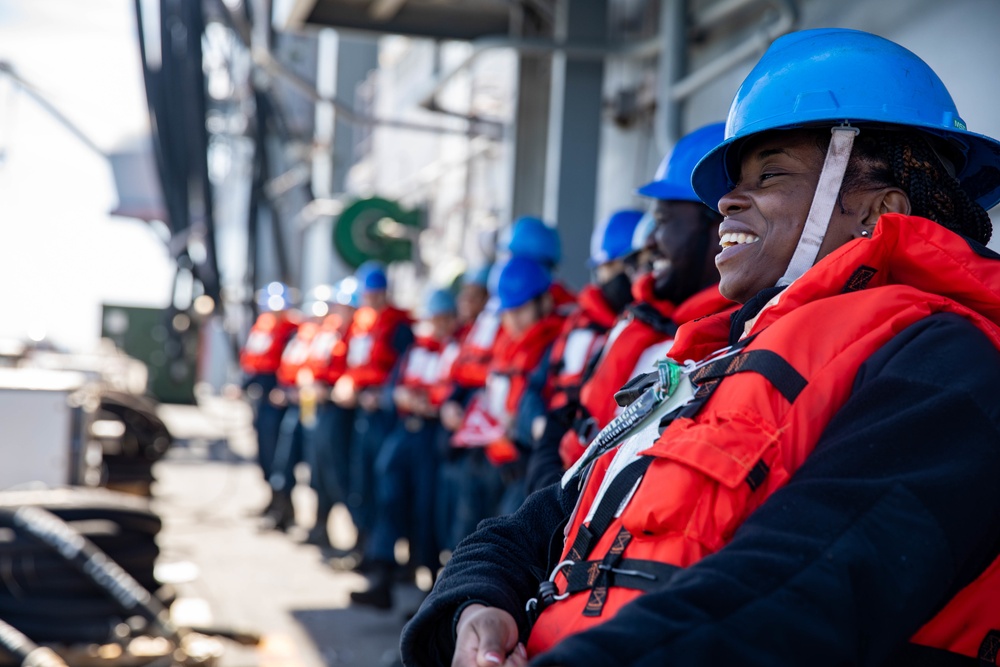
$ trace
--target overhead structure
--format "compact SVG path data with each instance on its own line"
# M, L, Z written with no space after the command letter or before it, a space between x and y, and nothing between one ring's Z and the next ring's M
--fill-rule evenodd
M172 234L171 250L180 266L188 265L215 303L221 304L221 286L217 259L212 187L209 179L208 158L209 139L205 122L207 110L202 48L204 16L200 3L161 0L157 3L146 3L136 0L135 7L142 67L151 126L154 130L153 145L166 211L166 222Z
M443 39L472 40L487 36L506 35L512 31L511 3L507 0L446 1L436 0L286 0L273 3L274 23L278 29L298 29L305 24L366 31Z
M538 215L557 225L566 246L560 279L576 287L590 279L585 268L589 235L575 232L594 226L602 211L634 186L633 165L620 154L636 154L637 164L660 158L691 123L691 100L797 24L797 0L273 0L271 20L277 29L326 28L470 42L472 49L459 63L440 60L418 104L423 110L468 120L467 130L507 144L511 179L508 205L497 208L501 224L522 215ZM480 56L495 49L513 49L518 59L513 121L502 125L499 132L486 132L477 117L442 103L438 96L457 75L469 73Z

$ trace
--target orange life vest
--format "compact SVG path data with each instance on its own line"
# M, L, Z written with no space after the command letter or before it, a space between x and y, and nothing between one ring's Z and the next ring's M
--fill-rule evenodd
M309 381L312 381L312 373L308 366L311 346L320 329L320 322L313 320L309 320L300 324L294 335L284 349L276 375L279 384L288 387L299 385L300 373L306 371L309 375Z
M511 339L500 355L494 357L487 383L488 405L491 413L506 420L513 417L528 385L528 377L538 366L549 347L558 335L565 319L555 314L550 314L532 326L519 338Z
M322 320L319 331L310 345L307 365L316 380L333 386L346 369L346 361L348 348L347 339L347 332L351 323L345 321L338 313L328 315Z
M536 370L563 326L564 318L553 313L536 323L517 339L507 337L507 343L498 349L493 358L482 396L482 404L486 412L497 422L507 428L516 417L518 408L528 386L529 376ZM498 441L486 446L486 456L496 465L518 459L518 453L512 442L505 437ZM548 401L549 394L546 388L543 398Z
M451 379L459 386L466 389L477 389L485 386L491 362L495 351L503 346L509 338L502 329L500 315L495 308L487 307L476 318L469 331L462 340L457 356L452 366Z
M356 311L349 334L345 376L351 378L355 386L360 389L381 385L385 383L400 354L393 346L393 339L398 328L402 326L408 327L412 324L409 315L403 310L390 306L378 311L366 306Z
M558 408L577 398L581 387L592 365L603 348L607 339L607 332L616 322L618 315L607 302L598 286L589 283L578 294L578 307L567 317L560 335L553 343L550 355L550 385L553 393L549 408Z
M444 357L445 352L449 349L449 340L442 341L428 336L422 336L417 338L407 351L403 359L401 372L398 381L398 385L424 393L431 405L439 405L432 396L432 391L439 383L442 371L441 367L444 362L451 362Z
M440 354L437 377L428 389L428 395L431 405L439 407L451 396L453 389L452 374L455 362L459 355L463 338L469 332L460 330L456 337L446 343Z
M658 439L631 462L641 479L618 517L593 503L615 454L611 451L595 462L568 530L562 557L579 563L562 569L555 580L560 590L575 591L541 612L527 645L530 656L543 652L567 636L601 623L642 593L642 575L616 577L612 586L599 565L616 561L622 568L656 577L658 567L687 567L724 547L744 520L794 474L811 452L827 424L849 397L860 365L905 327L935 313L951 312L969 319L1000 349L1000 262L977 257L962 238L925 219L888 213L880 219L872 239L851 241L829 255L772 301L748 324L739 354L707 364L690 376L699 388L692 403L677 415ZM957 595L910 640L974 658L990 630L1000 628L1000 559ZM680 328L670 355L678 360L699 359L727 344L728 313L703 319ZM803 332L815 332L804 345Z
M577 305L577 296L568 287L558 280L554 280L549 289L549 293L552 297L554 309L557 314L564 317L570 314Z
M579 431L587 430L592 435L608 424L619 409L612 396L630 379L641 373L651 371L656 360L668 354L677 325L731 308L735 305L719 293L717 285L704 289L677 306L671 302L658 299L652 293L653 276L648 273L634 283L633 292L637 302L631 306L611 332L592 375L584 384L580 392L580 399L587 418L565 434L560 444L560 453L564 466L568 468L583 454L587 444Z
M280 364L282 353L292 334L296 331L299 321L295 314L284 312L267 312L261 314L252 327L245 344L240 353L240 365L242 370L249 374L268 374L276 372Z

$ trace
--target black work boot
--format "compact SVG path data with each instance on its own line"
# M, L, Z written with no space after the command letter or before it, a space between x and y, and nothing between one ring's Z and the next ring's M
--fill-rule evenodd
M256 509L252 509L247 512L247 516L262 518L267 516L274 509L275 497L273 491L269 488L269 498L266 504L262 507Z
M391 609L393 604L392 595L392 588L394 576L394 563L383 561L372 561L370 566L371 570L369 577L369 588L365 591L356 591L351 593L352 602L385 610Z
M275 493L271 509L263 518L260 525L262 530L277 530L285 533L289 528L295 525L294 506L290 495L286 493Z
M305 544L317 546L322 550L331 550L332 548L327 527L328 525L331 508L321 506L317 508L317 513L314 526L310 529L304 541Z
M323 549L331 548L331 545L326 525L317 523L309 531L304 541L307 544L317 546Z
M355 545L346 550L333 548L324 551L328 556L327 564L336 571L347 571L365 575L370 574L373 562L364 555L367 542L367 534L359 532Z

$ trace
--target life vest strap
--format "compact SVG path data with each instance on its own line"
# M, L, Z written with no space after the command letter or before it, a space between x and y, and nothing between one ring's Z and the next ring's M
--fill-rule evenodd
M680 568L670 564L652 560L634 559L620 559L622 549L612 564L608 559L574 562L568 559L558 565L549 579L540 584L537 595L526 604L526 611L533 624L540 613L557 601L565 599L573 594L587 591L591 593L583 612L584 616L600 616L611 586L647 592L664 586ZM561 573L568 581L565 589L561 594L554 580L557 573Z
M793 403L807 384L805 378L781 356L771 350L751 350L746 352L712 362L694 372L691 377L692 381L699 385L709 380L719 379L742 372L754 372L764 376L789 403Z
M605 585L645 591L653 590L666 584L675 573L681 569L674 565L657 561L625 558L613 566L606 566L602 560L581 561L565 567L561 570L567 579L567 586L564 592L571 594L591 590L601 574L605 576Z
M655 331L672 339L676 334L678 326L673 320L665 316L648 303L640 303L629 305L628 311L635 319L645 324Z
M809 382L781 356L771 350L750 350L736 355L724 357L706 364L691 374L691 380L698 386L693 399L676 414L668 415L672 417L693 418L710 398L723 379L729 376L745 372L755 372L766 378L789 403L793 403ZM742 341L744 345L749 341Z
M588 525L580 525L576 537L567 557L574 561L582 561L589 555L590 551L611 524L622 502L631 491L655 458L651 456L642 456L621 470L609 486L595 511L592 519Z
M595 576L591 582L591 592L583 612L583 616L600 616L607 600L608 589L611 585L610 575L614 572L622 559L622 555L632 538L631 534L626 528L622 527L608 551L595 569Z

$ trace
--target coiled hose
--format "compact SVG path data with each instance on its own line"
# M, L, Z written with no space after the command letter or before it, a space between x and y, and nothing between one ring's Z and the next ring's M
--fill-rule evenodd
M135 631L133 616L143 624L143 632L173 637L177 632L169 625L164 604L149 592L160 587L152 572L159 552L154 540L161 521L137 498L102 490L61 490L0 493L0 617L36 642L95 643L111 642Z
M54 550L64 559L101 588L127 612L138 614L147 620L149 629L155 630L155 634L169 638L177 638L177 631L169 621L169 613L165 606L144 588L116 562L82 535L53 513L36 506L25 506L14 510L0 509L0 521L10 523Z
M166 426L156 413L156 403L145 397L114 391L106 391L101 395L98 418L119 421L125 432L115 441L105 442L103 457L103 484L109 488L150 496L150 485L153 480L152 465L163 456L172 444L173 438Z
M46 647L41 647L34 643L24 634L4 621L0 620L0 645L16 659L22 667L69 667L54 651Z

